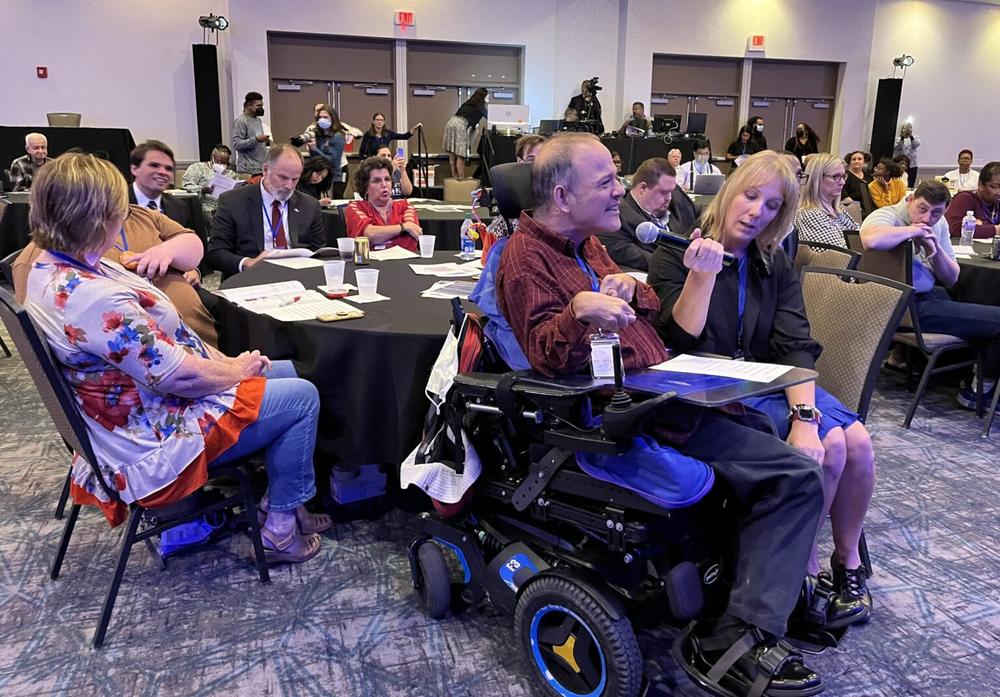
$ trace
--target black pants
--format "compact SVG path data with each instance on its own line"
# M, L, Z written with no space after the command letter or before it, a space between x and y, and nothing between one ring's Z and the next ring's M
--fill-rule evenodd
M907 173L908 188L912 189L916 187L918 169L916 166L908 168Z
M728 613L778 636L785 634L787 619L795 605L805 576L807 563L818 529L823 502L822 466L775 437L768 417L752 409L745 417L734 417L715 410L706 410L698 428L686 443L676 449L711 465L718 477L726 481L747 511L739 526L736 577L729 601Z

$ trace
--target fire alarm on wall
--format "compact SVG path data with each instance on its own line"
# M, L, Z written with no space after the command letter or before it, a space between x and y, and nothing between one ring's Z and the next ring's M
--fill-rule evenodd
M46 66L36 66L36 76L41 79L46 79L48 76L48 70Z

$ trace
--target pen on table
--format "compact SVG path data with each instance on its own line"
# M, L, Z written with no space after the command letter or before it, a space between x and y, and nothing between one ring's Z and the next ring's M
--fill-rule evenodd
M280 307L288 306L297 302L301 299L301 296L296 296L291 299L280 303L279 306Z

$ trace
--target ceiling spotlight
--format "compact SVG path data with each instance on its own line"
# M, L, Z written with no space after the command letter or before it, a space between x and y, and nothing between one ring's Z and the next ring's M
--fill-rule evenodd
M908 67L913 65L914 61L913 56L904 54L892 60L895 67Z
M229 21L223 16L215 16L213 13L208 16L203 16L199 17L199 25L204 28L213 31L225 31L229 26Z

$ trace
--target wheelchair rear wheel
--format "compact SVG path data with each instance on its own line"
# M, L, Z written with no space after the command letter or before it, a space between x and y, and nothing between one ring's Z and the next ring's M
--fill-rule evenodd
M515 632L536 679L547 694L562 697L633 697L639 693L642 681L642 658L632 627L627 617L615 620L587 589L562 576L544 575L529 584L518 601L514 616Z
M443 554L437 544L427 541L420 545L417 551L417 560L421 576L419 593L423 607L428 616L433 619L443 619L449 612L451 601L451 592L450 573Z

